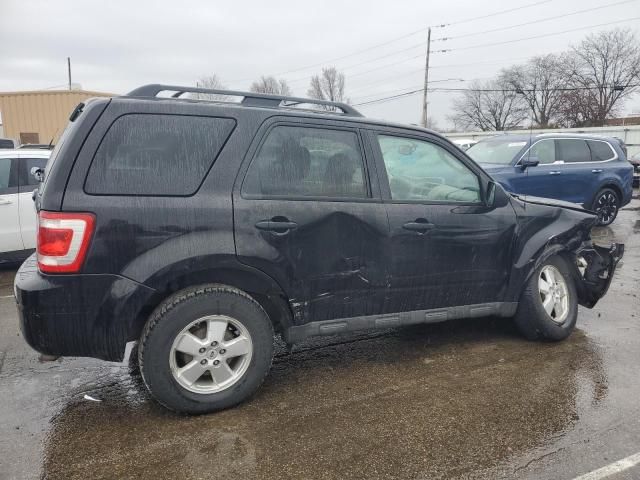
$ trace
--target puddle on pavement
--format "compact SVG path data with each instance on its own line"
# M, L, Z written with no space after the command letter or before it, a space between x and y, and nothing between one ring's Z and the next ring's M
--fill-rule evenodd
M324 339L298 347L291 356L281 352L262 389L252 400L234 409L199 417L178 416L164 410L149 399L137 375L130 376L124 367L90 385L77 386L74 398L82 398L81 392L99 398L102 402L75 400L53 418L45 443L43 473L45 478L225 478L444 478L464 476L561 437L577 422L580 408L598 408L608 391L599 351L578 329L566 342L554 344L530 343L520 339L507 321L477 320L420 326L360 337Z

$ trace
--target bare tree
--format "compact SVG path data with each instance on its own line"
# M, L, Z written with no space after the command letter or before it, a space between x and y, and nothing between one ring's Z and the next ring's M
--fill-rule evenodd
M605 120L616 112L622 100L639 91L640 75L640 44L634 33L627 29L614 29L587 36L579 45L573 47L566 61L566 72L568 87L574 89L565 100L565 112L572 113L575 118L565 118L565 123L575 122L577 117L583 127L590 125L597 126L604 125ZM574 102L581 102L577 106Z
M479 129L485 131L494 130L499 131L511 129L517 127L527 119L527 108L522 96L514 91L503 76L487 82L475 81L461 96L453 101L454 114L450 117L457 128L468 129Z
M220 90L226 88L219 76L216 74L211 75L203 77L196 81L196 87L198 88L215 89ZM201 100L218 101L223 99L226 97L222 95L199 93L193 93L189 94L190 98Z
M345 95L345 77L343 73L337 71L335 67L322 68L321 74L313 76L307 94L310 97L316 99L337 102L349 102Z
M533 121L539 128L550 128L553 121L557 120L563 101L563 88L566 83L561 58L556 55L548 54L549 55L534 57L523 65L514 66L503 71L502 75L507 85L521 95L528 107Z
M279 80L272 76L263 76L258 80L253 82L250 88L251 92L289 96L292 96L292 91L285 79Z

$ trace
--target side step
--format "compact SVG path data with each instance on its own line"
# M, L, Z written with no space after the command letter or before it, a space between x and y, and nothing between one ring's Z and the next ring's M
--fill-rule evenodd
M396 313L379 315L363 316L313 322L304 325L292 326L284 333L285 341L289 343L297 343L309 337L316 336L330 335L360 330L369 330L389 328L422 323L437 323L449 320L490 316L510 317L514 315L518 306L518 302L494 302L489 303Z

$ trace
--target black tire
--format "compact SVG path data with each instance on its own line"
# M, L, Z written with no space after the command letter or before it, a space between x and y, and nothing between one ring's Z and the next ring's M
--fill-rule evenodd
M539 340L558 341L566 339L571 333L576 325L578 308L576 287L565 260L558 256L553 256L545 261L539 266L525 285L514 320L521 333L529 340ZM562 277L566 285L568 293L568 312L563 322L557 324L544 309L542 297L538 285L541 272L548 265L555 267Z
M145 384L153 397L164 406L179 413L198 414L207 413L231 407L247 399L259 388L270 369L274 350L274 335L272 323L264 310L252 297L238 289L222 285L204 285L185 289L173 295L156 308L145 325L138 348L140 370ZM176 337L190 324L198 319L211 315L225 315L238 321L250 334L252 345L252 355L247 368L237 381L224 390L213 393L198 393L188 390L178 383L171 371L170 362L171 348Z
M596 194L591 206L591 209L598 214L598 225L605 226L611 224L616 218L620 208L620 199L616 191L610 188L604 188Z

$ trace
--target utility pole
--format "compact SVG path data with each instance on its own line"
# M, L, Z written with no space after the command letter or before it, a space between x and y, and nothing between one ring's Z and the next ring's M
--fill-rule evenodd
M429 27L427 37L427 48L426 55L425 72L424 85L423 98L422 121L422 126L426 128L427 124L427 91L428 87L429 67L430 54L431 32L431 27Z
M71 70L71 66L70 57L67 57L68 75L68 89L71 90L72 90L72 83Z

